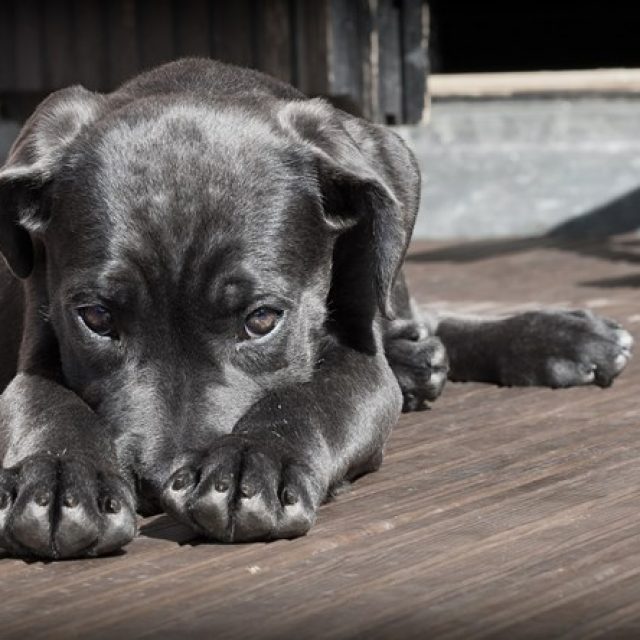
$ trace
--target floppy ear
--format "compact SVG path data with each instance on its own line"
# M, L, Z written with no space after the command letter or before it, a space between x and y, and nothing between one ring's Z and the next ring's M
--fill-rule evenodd
M286 130L307 147L316 163L318 180L327 224L344 232L337 242L334 254L334 293L339 293L344 303L355 295L359 298L357 305L361 306L368 293L384 316L393 318L392 290L411 237L419 203L420 177L415 158L397 135L385 128L342 113L321 99L287 103L281 112L281 120ZM354 304L348 313L363 315Z
M95 120L105 97L90 92L79 86L57 91L42 102L24 126L11 149L7 160L0 170L0 252L15 276L22 278L28 277L33 267L33 250L29 232L41 230L46 222L47 212L42 204L44 187L52 180L63 161L66 150L85 125Z

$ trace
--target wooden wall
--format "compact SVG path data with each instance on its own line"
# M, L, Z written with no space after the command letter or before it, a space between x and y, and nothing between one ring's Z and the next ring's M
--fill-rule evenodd
M0 2L0 103L8 104L30 96L34 99L52 90L78 82L94 90L109 91L139 71L181 56L207 56L257 68L294 84L311 95L328 95L343 107L386 123L416 122L422 115L426 74L425 22L426 6L423 0L10 0Z

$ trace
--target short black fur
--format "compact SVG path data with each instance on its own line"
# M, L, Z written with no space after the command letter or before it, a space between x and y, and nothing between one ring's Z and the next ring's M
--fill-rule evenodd
M0 455L0 545L15 555L60 558L101 555L122 547L135 536L135 513L165 510L204 536L228 542L300 536L312 526L318 506L342 483L379 467L386 440L402 409L415 410L438 396L447 376L505 384L609 384L627 363L632 338L616 323L582 312L539 312L498 319L419 318L400 272L418 208L421 177L414 157L395 132L346 114L260 73L206 60L186 59L147 72L107 96L72 87L47 97L24 127L0 173L0 249L8 268L0 269ZM280 319L273 330L259 339L246 333L244 322L258 308ZM87 309L114 324L104 336L87 326Z

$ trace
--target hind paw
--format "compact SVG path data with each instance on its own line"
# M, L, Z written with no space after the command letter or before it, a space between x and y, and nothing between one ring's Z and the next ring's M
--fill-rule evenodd
M425 327L418 322L408 321L401 321L389 328L385 345L387 358L402 390L404 402L403 411L415 411L425 408L425 402L435 400L441 393L447 378L449 365L445 347L439 338L428 335Z
M574 311L546 311L525 313L505 321L505 330L502 334L507 342L506 354L501 360L501 383L507 385L542 385L555 388L594 384L601 387L610 386L615 378L620 374L630 360L633 338L621 325L610 319L598 316L589 311L578 310Z

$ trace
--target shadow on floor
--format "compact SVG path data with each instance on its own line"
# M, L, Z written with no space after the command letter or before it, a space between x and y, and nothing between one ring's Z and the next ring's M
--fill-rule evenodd
M541 248L550 248L572 252L591 257L612 261L621 261L640 265L640 238L613 238L619 235L640 230L640 187L611 201L562 223L544 235L522 238L497 239L467 242L422 252L413 253L406 258L407 262L435 262L448 261L461 263L470 262L518 253ZM584 286L607 287L640 286L640 275L632 274L623 278L607 279L600 281L580 283Z
M167 515L162 515L147 524L143 524L140 530L140 536L174 542L180 544L190 544L197 540L196 534L187 526L179 523Z
M630 274L626 276L589 281L580 282L578 286L600 288L623 288L627 287L634 288L640 287L640 273L636 274Z
M546 235L550 237L567 238L604 237L632 232L640 228L640 187L602 205L569 220L557 226Z

